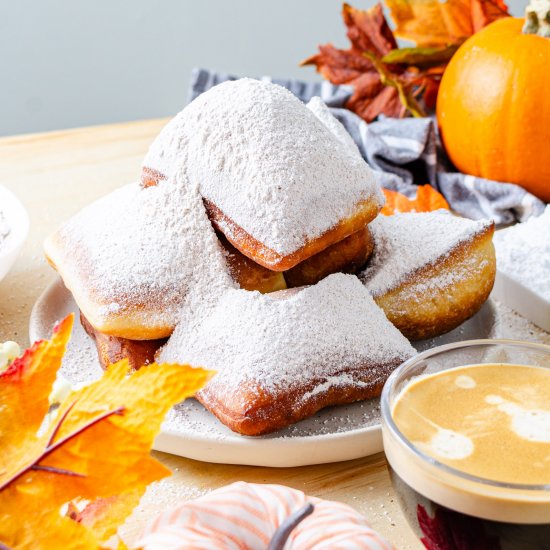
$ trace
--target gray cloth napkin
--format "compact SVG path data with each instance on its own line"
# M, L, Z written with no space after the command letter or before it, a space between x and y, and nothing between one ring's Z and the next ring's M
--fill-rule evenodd
M432 118L412 118L398 119L382 117L369 124L343 106L352 93L352 87L334 85L328 82L308 83L292 79L277 79L263 76L260 80L265 80L284 86L305 102L318 95L330 108L333 115L343 124L358 146L362 155L371 167L383 187L398 191L412 199L416 194L416 185L428 183L442 193L453 210L463 216L473 219L489 218L500 224L508 224L528 219L532 215L540 215L544 210L544 203L515 184L497 182L457 172L444 153L437 135L437 125ZM239 78L234 76L202 69L193 69L189 90L188 101L192 100L202 93L221 82Z

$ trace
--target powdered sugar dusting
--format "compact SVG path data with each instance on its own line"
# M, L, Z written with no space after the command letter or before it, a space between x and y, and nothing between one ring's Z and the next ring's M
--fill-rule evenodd
M89 302L97 306L96 315L106 318L137 308L147 311L149 322L175 325L183 300L190 299L190 291L204 300L234 286L227 270L221 249L206 214L198 191L188 184L175 185L162 181L158 186L143 189L138 183L127 185L93 203L64 224L46 243L46 251L58 267L67 285L75 294L88 296Z
M217 85L193 101L162 131L151 147L144 161L144 167L163 173L170 181L174 166L185 166L190 183L199 185L201 194L253 237L268 247L283 255L289 254L301 248L307 241L318 237L344 219L353 215L358 203L371 199L381 205L383 197L371 171L359 154L351 154L350 147L334 134L319 118L288 90L275 84L247 79Z
M333 134L336 138L344 144L352 155L361 155L357 145L351 136L339 120L334 117L327 106L320 97L315 96L308 102L307 107Z
M413 301L418 303L422 303L427 295L434 289L447 289L464 281L476 274L481 274L489 262L486 258L480 262L478 256L467 256L461 261L456 263L452 269L443 270L430 277L416 281L412 284L402 291L402 299L406 301Z
M366 269L359 276L374 296L379 296L405 282L418 270L448 256L451 250L460 244L471 240L478 234L486 229L492 222L488 221L474 221L452 215L443 211L426 213L408 213L389 216L379 216L369 225L375 241L374 252ZM468 273L459 270L431 280L428 284L445 286L455 282Z
M497 259L497 265L499 270L535 292L550 302L550 204L541 216L531 218L527 221L497 232L494 237Z
M296 292L282 294L283 298L277 298L278 293L268 295L240 290L228 290L209 312L200 307L186 316L160 353L159 361L186 362L219 371L208 386L208 390L229 392L250 381L267 393L293 388L307 387L314 380L325 391L330 387L353 384L366 379L366 371L370 380L386 377L392 368L415 353L410 344L388 320L356 277L351 275L334 274L315 285Z

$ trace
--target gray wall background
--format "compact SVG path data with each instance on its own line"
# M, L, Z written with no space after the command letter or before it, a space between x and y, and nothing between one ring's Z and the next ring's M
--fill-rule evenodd
M201 66L241 75L265 75L299 77L310 81L319 78L312 68L298 68L298 62L314 53L319 43L332 42L338 46L346 47L345 29L339 16L342 0L16 0L0 0L0 136L172 115L185 104L187 84L192 67ZM523 11L524 0L511 0L512 13L520 15ZM366 8L373 4L373 0L350 0L355 7Z

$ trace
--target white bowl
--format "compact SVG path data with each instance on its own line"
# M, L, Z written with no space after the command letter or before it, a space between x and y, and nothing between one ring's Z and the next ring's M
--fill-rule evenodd
M0 210L3 214L10 229L10 233L7 237L6 242L0 245L0 281L5 277L13 265L28 235L29 229L29 218L27 212L21 203L11 191L0 185Z

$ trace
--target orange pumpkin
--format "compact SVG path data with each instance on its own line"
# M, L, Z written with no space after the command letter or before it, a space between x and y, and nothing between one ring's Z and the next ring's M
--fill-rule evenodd
M451 160L461 172L499 181L517 183L546 202L550 201L550 38L522 32L523 19L505 18L493 23L468 39L454 55L443 75L437 101L437 117L444 145Z

